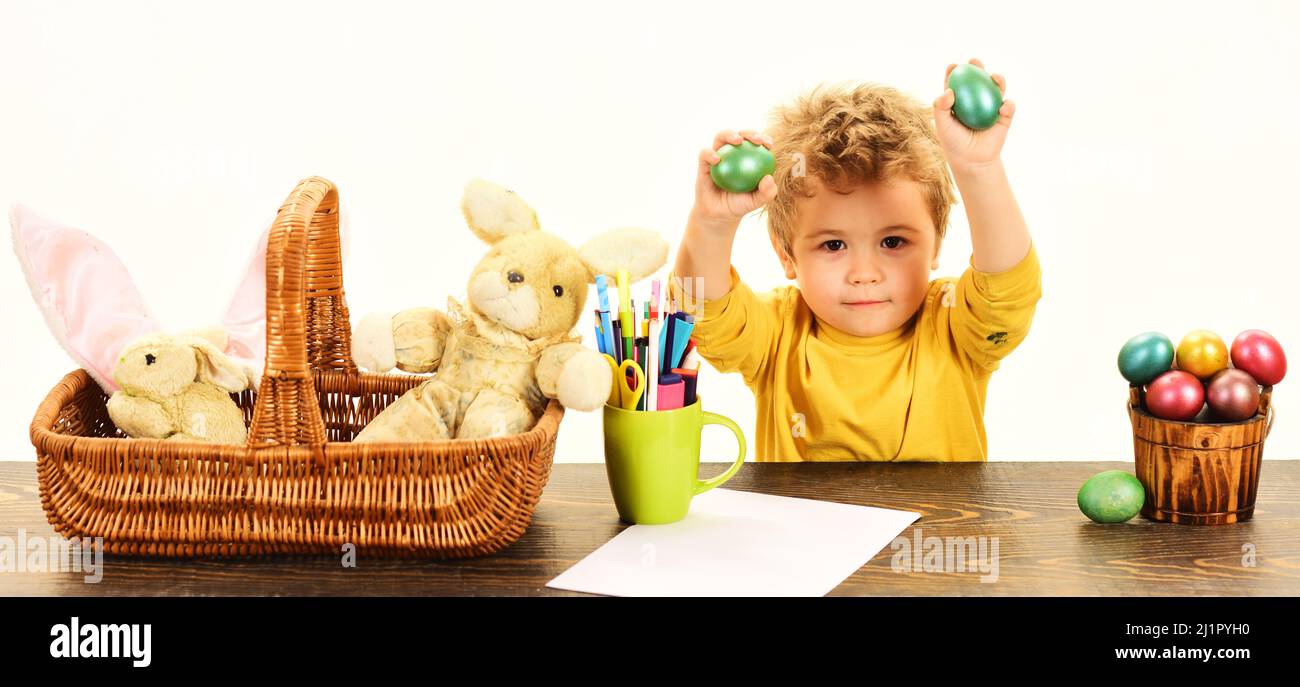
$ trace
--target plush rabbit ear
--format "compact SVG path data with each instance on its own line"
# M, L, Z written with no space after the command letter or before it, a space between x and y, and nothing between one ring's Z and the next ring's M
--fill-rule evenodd
M185 343L193 346L197 355L197 368L196 381L211 383L231 393L242 391L249 387L249 380L243 367L237 362L223 353L218 347L205 338L192 335L184 338Z
M344 265L348 262L350 237L351 230L350 225L351 223L347 205L340 204L338 209L339 217L339 227L341 251L341 260ZM267 232L269 235L269 226Z
M586 242L579 250L580 256L592 273L590 281L594 282L596 274L616 275L619 269L628 269L630 281L637 281L651 275L667 262L668 243L653 231L635 228L626 228L609 231Z
M483 180L473 180L467 184L462 197L462 211L471 230L485 242L493 244L511 235L540 229L536 214L533 209L518 196L510 190Z
M238 364L243 366L253 385L257 386L260 382L264 368L266 352L266 253L270 230L269 226L261 235L222 319L227 341L219 347Z
M124 265L108 246L90 234L41 217L23 205L15 205L10 215L14 251L23 270L32 294L54 336L75 361L90 374L106 393L112 394L119 388L112 378L112 370L122 349L132 340L159 329Z

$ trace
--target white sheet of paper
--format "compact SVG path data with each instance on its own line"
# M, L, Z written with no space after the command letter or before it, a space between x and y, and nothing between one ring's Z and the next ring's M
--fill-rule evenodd
M632 525L546 585L556 589L620 596L824 596L849 577L920 517L919 513L715 488L694 498L685 520L665 525Z

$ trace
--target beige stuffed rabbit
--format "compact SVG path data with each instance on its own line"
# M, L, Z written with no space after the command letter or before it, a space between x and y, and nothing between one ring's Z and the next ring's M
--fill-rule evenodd
M115 425L131 436L242 445L247 440L243 411L232 401L230 395L248 388L250 383L247 371L222 352L227 343L224 329L214 328L177 335L155 333L136 339L125 348L113 370L113 378L121 388L108 399L107 410Z
M352 342L355 363L372 371L383 372L396 367L409 372L435 372L436 376L398 398L361 431L354 441L415 441L514 434L530 430L552 397L567 408L586 411L601 408L608 396L614 377L609 365L595 349L581 345L572 330L586 312L586 295L597 274L613 274L625 268L634 282L650 275L666 262L668 244L655 233L641 229L618 229L600 236L575 249L559 237L541 230L534 210L511 191L483 181L472 181L463 192L462 211L471 230L492 247L474 269L468 284L468 308L449 297L447 314L428 307L363 317Z

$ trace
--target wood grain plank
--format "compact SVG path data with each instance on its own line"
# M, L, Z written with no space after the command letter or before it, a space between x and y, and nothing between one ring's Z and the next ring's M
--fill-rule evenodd
M986 547L997 541L997 581L981 582L992 569L945 572L897 571L890 566L897 552L887 547L831 593L838 596L1178 596L1300 595L1300 461L1264 460L1254 520L1233 525L1201 526L1155 523L1140 518L1118 525L1099 525L1084 518L1075 505L1076 491L1089 476L1106 469L1132 469L1131 462L849 463L747 463L725 488L920 512L923 517L902 536L914 542L918 528L922 537L985 537ZM102 581L89 585L79 572L0 573L0 596L193 595L270 596L367 595L400 596L423 595L490 596L573 595L544 585L624 529L610 497L603 464L556 464L527 533L511 547L491 557L451 561L360 560L355 568L343 568L339 559L286 557L241 561L183 561L106 556ZM41 508L33 462L0 462L0 536L53 537ZM1243 546L1254 547L1255 567L1243 566ZM709 464L701 471L707 476L719 473L725 465Z

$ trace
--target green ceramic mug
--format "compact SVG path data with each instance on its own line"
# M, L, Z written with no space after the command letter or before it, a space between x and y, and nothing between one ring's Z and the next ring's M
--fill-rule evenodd
M738 472L746 455L745 437L736 423L726 417L701 410L701 401L698 396L692 405L668 411L633 411L606 404L604 408L603 425L607 474L615 503L621 519L634 524L664 524L684 519L694 496L723 484ZM739 447L738 458L724 473L707 480L699 480L699 458L702 427L708 424L724 425L735 434Z

